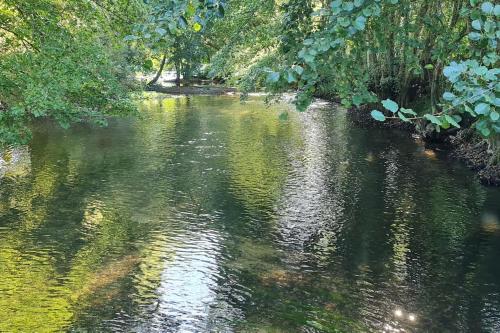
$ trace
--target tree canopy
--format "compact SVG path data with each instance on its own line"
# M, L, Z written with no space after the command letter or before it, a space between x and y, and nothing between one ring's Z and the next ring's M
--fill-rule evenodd
M31 1L5 0L0 5L0 104L0 140L4 143L26 142L29 138L28 122L34 118L49 117L65 127L76 121L91 120L104 125L108 116L127 114L134 110L129 98L133 87L133 72L172 68L186 79L196 75L238 86L243 93L262 90L274 94L291 91L297 92L295 103L299 111L305 110L315 96L340 100L345 107L369 105L374 119L420 123L428 132L457 127L472 127L493 145L497 144L500 131L498 50L500 5L480 0L333 0L87 0L83 1L35 0Z

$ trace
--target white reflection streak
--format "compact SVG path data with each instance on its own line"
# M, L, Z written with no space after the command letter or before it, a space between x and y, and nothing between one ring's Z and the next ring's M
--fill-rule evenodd
M301 247L313 235L320 226L318 223L312 223L314 219L325 215L321 211L326 205L327 183L328 179L325 173L328 165L325 160L324 132L321 124L316 121L309 119L305 125L304 136L304 148L301 150L305 152L304 161L296 166L292 183L286 186L284 198L283 217L280 222L279 230L286 243Z
M0 179L7 175L8 176L23 176L28 174L31 170L31 159L28 147L23 146L25 147L21 147L0 151Z
M322 251L334 251L337 234L330 227L340 223L339 218L343 213L345 203L341 192L343 187L341 182L345 179L344 175L350 162L345 160L346 152L346 147L337 145L333 149L328 139L332 134L329 127L325 126L325 121L320 115L321 110L315 110L314 113L305 113L300 120L303 125L303 145L298 156L294 159L293 169L283 193L281 206L279 212L280 216L278 230L285 246L294 248L297 252L289 256L289 260L300 261L305 244L316 236L320 236L315 245L322 247ZM336 120L339 127L335 132L335 136L343 136L341 117ZM335 170L332 177L332 166Z
M208 331L210 316L210 308L216 301L216 291L217 285L216 276L218 269L217 257L219 245L219 237L210 237L204 234L195 234L182 244L167 244L166 247L176 247L172 249L165 248L165 253L172 252L176 253L173 261L166 261L158 291L159 296L155 319L154 327L167 327L172 330L175 326L175 332L191 332Z

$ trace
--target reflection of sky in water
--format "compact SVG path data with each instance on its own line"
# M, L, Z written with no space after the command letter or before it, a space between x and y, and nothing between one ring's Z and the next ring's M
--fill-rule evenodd
M216 301L218 264L217 259L219 248L218 235L200 233L185 237L181 240L184 246L175 248L173 261L166 261L164 270L161 274L161 284L157 291L159 295L157 313L154 320L159 321L158 326L175 327L177 332L186 332L207 331L210 325L211 313L211 307Z
M177 222L154 235L156 240L151 243L149 250L145 252L145 256L153 258L155 263L143 268L142 273L137 276L139 287L136 296L138 301L144 306L142 315L147 316L148 321L138 317L137 321L141 323L135 327L135 331L142 332L227 332L232 326L231 322L240 317L241 313L230 303L224 283L224 274L220 261L224 258L221 252L223 237L219 232L210 229L204 230L180 230ZM198 223L203 224L203 215L196 217ZM155 290L149 290L156 285ZM159 269L158 275L154 272Z
M296 263L303 258L305 247L309 245L314 241L323 256L327 256L335 249L337 233L342 224L343 203L344 199L341 195L342 187L342 173L346 172L349 162L345 157L345 152L341 146L333 155L325 141L330 131L319 114L302 116L302 138L301 145L293 155L292 167L280 199L278 229L278 235L284 246L293 253L285 259ZM337 166L336 175L332 172ZM341 117L337 121L342 122Z
M31 163L29 153L29 149L25 147L16 148L4 150L0 148L0 179L6 176L10 177L17 176L24 176L29 174L31 165L29 164Z

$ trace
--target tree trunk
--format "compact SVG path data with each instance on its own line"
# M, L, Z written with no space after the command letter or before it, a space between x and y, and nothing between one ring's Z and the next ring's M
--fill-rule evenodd
M168 55L164 54L161 62L160 67L157 73L153 79L149 82L146 84L149 86L153 85L158 81L162 74L162 72L164 68L166 61L167 56Z
M500 163L500 137L499 135L495 135L489 139L488 140L488 149L489 151L492 155L489 162L489 165L499 165Z
M181 73L182 69L181 64L180 62L176 62L175 66L176 72L176 79L175 81L177 86L180 86L181 82Z
M435 66L430 85L431 102L431 106L432 114L435 114L437 110L437 104L439 100L440 84L440 76L442 72L442 64L440 60L438 60L436 65Z

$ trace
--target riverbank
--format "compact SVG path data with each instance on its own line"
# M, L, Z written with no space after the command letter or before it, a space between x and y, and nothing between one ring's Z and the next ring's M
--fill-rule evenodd
M156 92L174 95L220 95L233 94L237 93L237 88L230 88L221 86L207 85L172 86L166 86L155 84L156 85L147 86L146 90Z
M456 129L445 132L439 134L435 132L426 132L425 129L421 130L417 130L417 126L426 126L424 125L407 123L396 121L379 122L374 120L370 114L371 106L365 106L358 108L352 108L348 110L349 116L353 122L359 126L366 127L373 127L399 129L407 131L420 139L425 143L426 147L433 148L440 148L440 150L445 151L449 157L461 161L470 169L475 171L482 184L493 186L500 186L500 165L492 165L488 162L492 159L492 154L488 149L488 145L486 141L480 137L472 130L468 128L459 130Z

